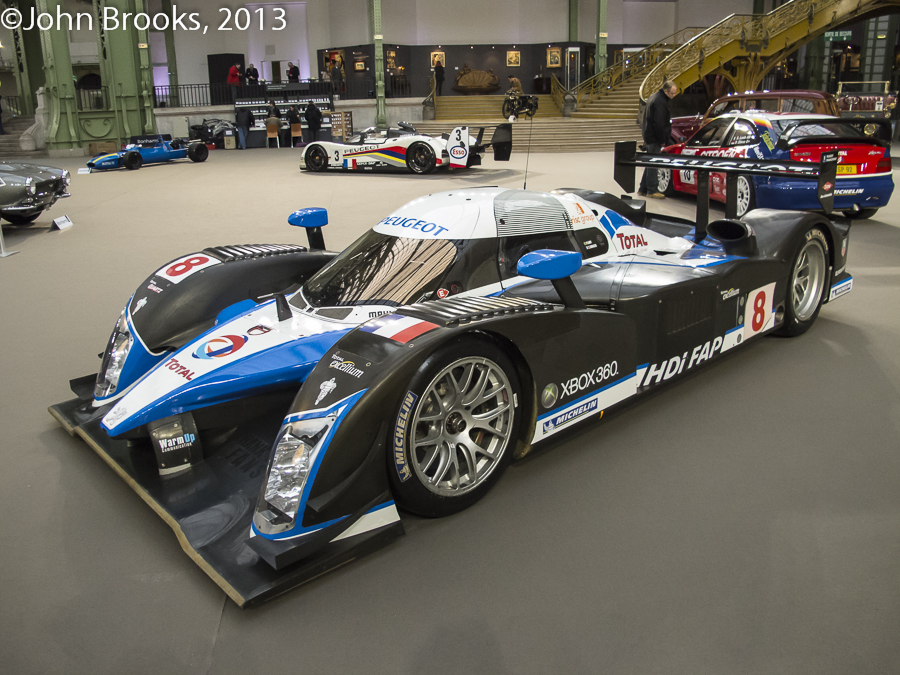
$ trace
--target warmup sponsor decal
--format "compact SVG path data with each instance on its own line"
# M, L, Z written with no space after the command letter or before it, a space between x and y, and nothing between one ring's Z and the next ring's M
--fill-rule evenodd
M248 336L224 335L212 339L200 345L192 354L194 358L203 359L222 358L230 355L239 350L248 340Z
M546 434L560 426L575 420L589 413L596 411L598 406L598 400L594 398L572 409L555 416L547 420L543 424L543 432Z
M369 332L392 340L399 343L404 344L438 327L438 325L427 321L395 314L391 314L384 317L370 321L360 327L362 331Z
M395 426L393 437L393 450L395 465L401 482L404 482L410 478L411 472L407 460L405 446L405 442L408 425L413 406L417 400L417 396L413 392L408 391L401 405L397 420Z
M191 445L196 439L196 435L187 433L182 436L168 439L160 439L158 442L159 448L162 453L170 452L183 449Z

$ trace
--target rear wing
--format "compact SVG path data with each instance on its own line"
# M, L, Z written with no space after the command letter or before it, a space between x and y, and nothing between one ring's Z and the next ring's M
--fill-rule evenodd
M635 167L642 167L673 170L691 170L697 172L697 202L695 242L700 242L705 238L709 217L709 173L726 173L726 218L735 219L737 212L737 178L742 175L781 176L797 179L818 180L818 200L826 214L832 213L838 158L837 151L822 153L820 163L789 161L773 161L664 154L636 153L636 141L620 141L615 144L614 159L614 178L625 192L632 193L635 189Z
M887 119L867 117L843 117L825 120L818 118L792 120L784 129L778 139L777 148L784 150L788 150L799 145L813 144L817 145L838 143L845 144L869 144L890 149L892 136L891 120ZM845 126L857 129L862 135L845 137L830 135L798 135L797 131L803 127L819 126L825 124L832 126Z

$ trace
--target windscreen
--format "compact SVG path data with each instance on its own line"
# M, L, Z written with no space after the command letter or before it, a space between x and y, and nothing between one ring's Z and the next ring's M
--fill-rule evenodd
M379 305L398 306L421 301L432 295L453 265L457 257L458 247L455 241L443 239L416 239L395 237L370 230L308 281L302 289L305 300L314 306L321 307L363 305Z

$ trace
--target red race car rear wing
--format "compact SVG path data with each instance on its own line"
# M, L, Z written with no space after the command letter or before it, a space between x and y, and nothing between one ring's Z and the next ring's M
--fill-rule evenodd
M726 173L726 218L735 219L737 212L737 178L741 175L781 176L797 179L818 180L818 200L827 215L832 212L838 159L838 151L823 153L819 164L809 162L753 160L738 158L722 158L665 154L636 153L636 141L620 141L615 144L614 159L614 179L626 192L631 193L635 190L635 167L643 167L674 170L686 169L697 171L697 204L695 241L700 242L706 235L706 228L709 222L709 173Z

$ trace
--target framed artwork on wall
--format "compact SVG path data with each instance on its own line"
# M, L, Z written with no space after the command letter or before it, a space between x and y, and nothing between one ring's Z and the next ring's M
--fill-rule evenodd
M365 69L365 62L363 61L355 61L354 64L354 70L357 71L364 71Z
M385 50L385 69L392 69L396 68L396 50Z
M506 65L509 67L516 67L520 66L520 51L506 51Z
M552 47L547 49L547 68L556 68L561 67L561 47Z
M442 65L446 66L445 57L445 51L432 51L431 54L431 68L435 67L439 62Z

